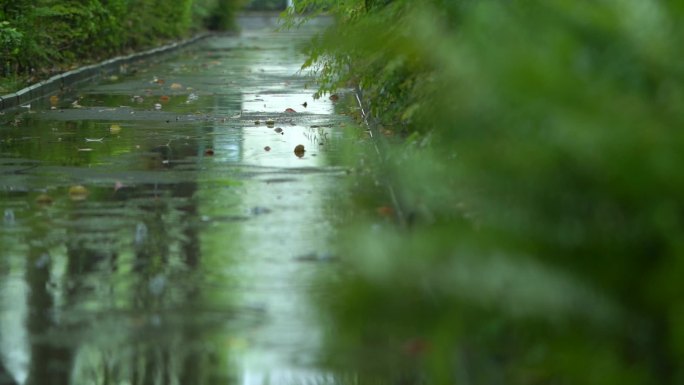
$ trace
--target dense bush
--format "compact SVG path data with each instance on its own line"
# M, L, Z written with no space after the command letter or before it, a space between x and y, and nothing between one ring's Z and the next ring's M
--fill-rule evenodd
M236 9L242 4L243 0L87 0L83 1L25 0L2 0L0 5L0 40L3 46L0 50L1 76L8 80L32 81L41 76L89 61L157 44L164 40L185 37L190 33L204 27L215 29L229 29L234 27L233 19Z
M319 302L330 317L330 358L348 370L367 369L390 383L471 384L659 384L684 382L684 306L681 297L684 268L684 175L677 170L684 161L683 109L684 79L681 48L684 8L676 1L608 1L562 0L526 1L353 1L308 3L329 6L340 23L314 43L309 64L320 71L323 93L341 86L360 85L379 125L409 135L387 152L385 163L368 174L369 184L382 179L394 187L408 227L390 225L375 217L374 207L365 220L352 217L349 231L341 235L342 253L349 266L349 274L324 280L332 292Z
M287 0L250 0L246 5L246 9L251 10L284 10L287 5Z

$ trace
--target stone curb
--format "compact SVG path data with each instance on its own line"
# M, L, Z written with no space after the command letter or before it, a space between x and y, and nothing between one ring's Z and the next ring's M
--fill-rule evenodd
M0 95L0 111L10 110L56 93L64 89L86 81L94 79L101 76L119 72L121 66L150 59L161 54L167 54L194 43L213 35L212 33L203 33L192 38L130 55L117 57L62 73L10 94Z
M387 150L389 144L384 136L380 133L376 124L371 121L369 110L365 102L361 88L357 85L354 89L354 96L358 106L361 111L363 124L366 126L375 150L378 157L377 160L381 165L385 162ZM398 221L401 226L406 227L408 222L402 199L396 191L391 183L386 183L388 193Z

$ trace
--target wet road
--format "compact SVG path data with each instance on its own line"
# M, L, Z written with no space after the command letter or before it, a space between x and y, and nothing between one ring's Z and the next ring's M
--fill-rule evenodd
M306 78L297 73L303 59L297 46L317 29L316 22L297 32L273 32L272 20L253 19L245 23L241 37L213 37L155 64L125 69L124 73L38 103L19 114L1 116L0 135L0 384L266 384L314 382L322 376L310 364L315 358L319 332L307 300L312 275L330 267L334 214L346 199L342 182L346 172L335 165L336 145L344 118L334 114L333 102L313 99ZM294 149L299 145L306 147L303 153Z

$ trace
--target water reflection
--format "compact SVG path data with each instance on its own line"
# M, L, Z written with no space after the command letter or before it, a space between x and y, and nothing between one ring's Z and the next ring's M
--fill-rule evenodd
M326 208L335 202L340 171L326 165L326 147L311 139L311 125L336 126L329 101L314 101L296 74L301 59L293 44L309 34L280 36L267 30L248 30L242 38L217 38L164 62L60 96L60 110L34 102L34 110L9 118L13 123L0 129L0 297L0 384L195 384L280 382L313 373L306 366L318 341L317 327L307 315L307 278L319 267L314 263L302 263L302 256L326 254L331 229ZM306 101L309 109L294 115L283 110ZM282 126L283 134L255 120L273 120ZM300 159L292 151L300 143L308 150Z
M16 265L4 273L15 277L4 282L20 282L14 271L24 271L26 310L25 325L28 341L24 342L25 356L30 358L28 367L13 366L14 377L29 384L99 383L107 380L126 381L135 384L170 383L171 379L201 378L196 362L214 362L222 347L212 335L237 313L228 297L221 296L217 302L205 295L198 268L201 264L196 201L192 199L197 183L178 183L160 187L152 184L140 186L124 201L116 194L94 191L99 201L64 202L63 212L38 212L27 233L11 243L18 246L6 257ZM5 338L5 334L14 333L19 324L3 323L3 348L6 356L17 354L21 344ZM3 297L3 315L12 318L21 297ZM22 255L26 256L24 266L16 266ZM221 373L227 373L225 365L221 365ZM6 287L4 293L12 290Z

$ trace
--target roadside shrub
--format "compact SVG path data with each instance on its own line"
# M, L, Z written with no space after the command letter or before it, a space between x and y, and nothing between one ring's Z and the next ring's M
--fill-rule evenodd
M237 10L242 4L242 0L106 0L64 1L42 0L33 1L15 0L0 5L0 39L2 46L0 53L5 80L19 78L29 82L76 65L136 49L152 46L165 40L185 37L192 31L205 27L216 29L230 29L235 27L233 20Z
M388 196L367 208L367 219L353 222L339 238L347 270L341 277L323 277L330 294L318 303L330 328L328 358L343 368L391 383L636 384L680 383L683 378L684 338L681 276L684 272L684 255L682 251L684 178L677 170L682 158L684 112L680 107L684 90L681 47L683 8L675 1L412 1L345 2L333 11L340 23L314 42L308 65L321 75L323 93L359 84L377 121L387 129L406 134L382 156L383 163L366 176L367 162L356 167L371 186L382 179L395 190L407 226L394 226L376 215L376 206L388 205ZM362 195L370 187L363 185L353 196Z

